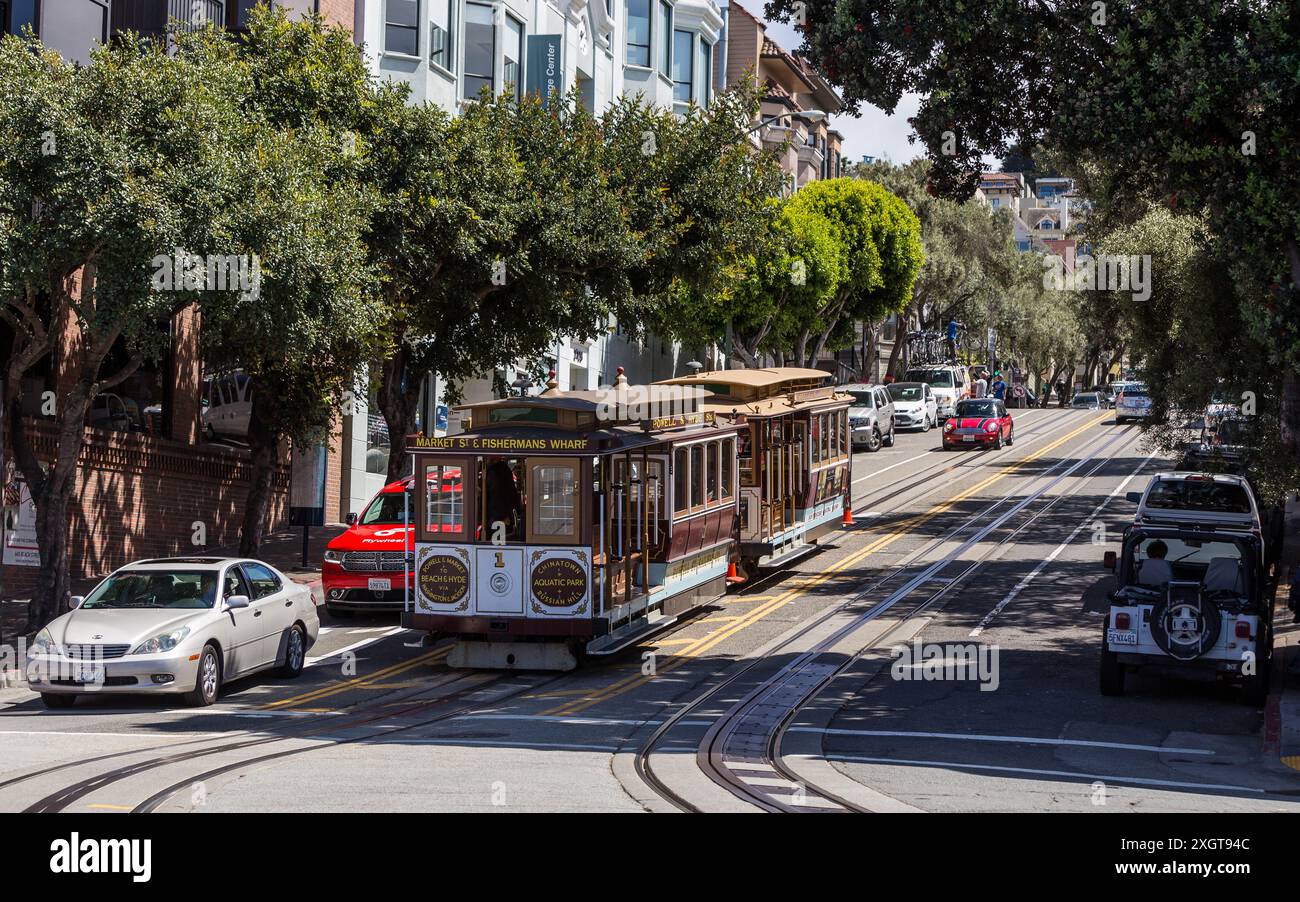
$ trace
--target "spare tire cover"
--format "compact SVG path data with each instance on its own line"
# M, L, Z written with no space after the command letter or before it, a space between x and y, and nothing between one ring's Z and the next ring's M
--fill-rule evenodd
M1217 642L1221 627L1221 617L1217 605L1210 599L1203 597L1199 591L1183 591L1172 589L1152 609L1149 626L1154 642L1174 659L1188 661L1203 655Z

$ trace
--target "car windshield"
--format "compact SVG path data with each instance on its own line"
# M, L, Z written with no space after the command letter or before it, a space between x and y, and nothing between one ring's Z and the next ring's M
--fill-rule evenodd
M1149 586L1158 586L1167 583L1170 579L1203 582L1207 589L1225 589L1236 588L1244 593L1244 580L1240 575L1245 556L1241 544L1231 539L1200 539L1188 537L1164 537L1145 537L1135 543L1132 556L1134 570L1130 581ZM1147 563L1153 558L1163 558L1168 567L1158 563Z
M1165 510L1184 510L1247 514L1253 512L1247 488L1239 484L1194 479L1162 479L1155 482L1149 490L1146 501L1147 507Z
M1125 399L1142 398L1148 397L1148 392L1144 389L1138 389L1128 388L1123 390L1123 395Z
M117 572L98 586L86 599L81 607L85 609L129 608L159 608L200 609L212 607L216 598L217 570L184 571L180 570L142 570Z
M953 375L950 370L938 369L931 369L927 370L913 370L907 372L907 380L927 383L935 387L954 387Z
M873 392L867 391L850 390L848 393L853 399L852 406L870 408L874 407L873 396Z
M1217 437L1225 444L1238 445L1248 444L1251 439L1251 431L1249 426L1246 422L1239 420L1224 420L1217 425Z
M405 517L406 504L404 492L385 492L375 497L359 519L362 525L399 524L406 522Z
M959 402L956 406L955 412L957 417L993 417L998 416L996 402L989 400L972 400L968 399Z
M896 401L913 402L923 400L923 396L924 389L920 386L908 386L892 385L889 390L891 397Z

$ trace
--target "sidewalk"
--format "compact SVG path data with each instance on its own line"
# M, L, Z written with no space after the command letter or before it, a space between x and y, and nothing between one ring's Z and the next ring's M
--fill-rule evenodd
M321 564L327 543L347 529L343 523L310 528L307 552L307 567L302 566L302 528L296 528L265 534L256 558L274 566L296 582L310 587L317 605L323 602L321 583ZM0 642L12 642L27 623L27 599L7 599L0 602ZM238 557L238 545L194 550L193 556ZM87 594L104 575L72 581L71 594Z

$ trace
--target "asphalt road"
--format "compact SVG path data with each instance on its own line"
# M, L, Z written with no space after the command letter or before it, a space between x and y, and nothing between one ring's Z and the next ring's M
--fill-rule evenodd
M1016 411L1016 443L1000 452L943 453L937 432L900 434L895 447L854 455L856 527L829 537L818 552L784 572L764 576L644 645L566 675L451 671L444 664L445 652L383 618L329 621L302 677L292 682L265 675L230 685L218 705L197 711L157 700L84 699L69 711L48 711L25 689L0 690L0 810L133 811L334 811L983 810L1294 810L1300 803L1300 776L1262 753L1263 711L1245 706L1230 687L1144 678L1123 698L1102 698L1097 689L1100 559L1132 512L1122 494L1165 463L1143 447L1139 431L1097 411ZM925 668L895 662L898 647L924 652L926 644L969 645L986 666L971 679L929 679Z

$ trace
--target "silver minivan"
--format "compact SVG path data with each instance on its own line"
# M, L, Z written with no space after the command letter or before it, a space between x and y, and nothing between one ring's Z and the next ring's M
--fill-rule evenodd
M865 384L850 384L838 387L837 391L851 395L853 399L848 410L851 433L851 442L854 449L864 447L870 451L877 451L882 445L892 447L895 439L894 405L885 386Z

